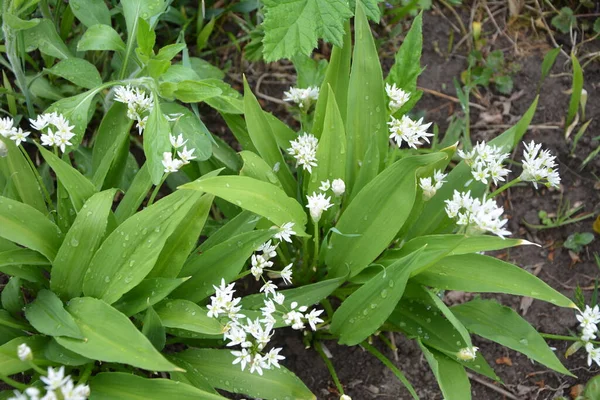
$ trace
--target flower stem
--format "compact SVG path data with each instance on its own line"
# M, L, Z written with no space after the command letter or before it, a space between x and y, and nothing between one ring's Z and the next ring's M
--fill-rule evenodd
M395 374L396 376L405 386L414 399L418 400L419 398L415 390L412 385L407 379L402 372L386 357L375 348L366 341L364 341L359 345L369 352L379 360Z
M166 172L161 179L161 180L158 185L156 185L154 189L148 202L147 207L151 206L153 203L161 187L165 181L168 175Z
M334 367L331 361L327 356L323 350L320 341L314 341L314 347L317 352L321 357L326 365L335 384L337 388L340 395L344 395L344 391L343 387L340 382Z
M47 373L47 371L46 371L40 367L36 365L33 361L29 361L29 366L34 370L41 375L46 375Z
M540 331L540 335L544 338L547 339L551 339L567 341L576 342L581 340L580 338L571 336L566 336L553 334L541 333ZM600 341L597 341L591 340L588 342L595 344L600 344Z
M314 250L313 261L312 266L314 267L318 265L319 253L319 230L318 221L314 221Z
M0 374L0 380L13 387L21 391L23 391L28 388L28 386L19 382L16 381L4 375Z
M516 178L497 189L488 196L488 198L492 198L496 196L511 187L521 182L521 181L520 177Z
M90 363L86 364L85 368L82 373L78 381L79 384L85 384L91 375L94 365L94 361Z

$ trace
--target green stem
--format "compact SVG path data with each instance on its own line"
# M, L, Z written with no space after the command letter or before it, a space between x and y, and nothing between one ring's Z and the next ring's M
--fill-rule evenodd
M400 370L386 357L366 341L364 341L359 345L362 347L373 355L392 371L396 376L405 386L414 399L419 400L419 398L416 392L411 384Z
M0 374L0 380L1 380L7 384L21 391L23 391L28 388L28 386L19 382L16 381L2 374Z
M553 339L558 340L569 341L574 342L581 341L581 339L577 337L570 336L556 335L554 334L540 333L541 336L546 339ZM600 341L596 341L590 340L590 343L596 344L600 344Z
M330 359L326 355L323 350L320 341L314 341L314 347L317 352L321 357L326 365L333 380L338 390L340 395L344 395L344 391L343 387L340 382L334 367Z
M162 185L165 181L168 175L166 172L161 179L161 180L158 185L156 185L154 189L148 202L147 207L151 206L153 203Z
M41 375L46 375L47 373L47 371L36 365L33 361L29 361L29 366L34 370Z
M497 189L488 196L488 198L493 198L504 191L513 186L521 182L521 181L520 177L518 177L513 180L505 184L499 188Z
M318 221L313 221L314 223L314 250L313 261L312 266L314 267L318 265L319 253L319 230Z
M236 281L249 275L252 272L249 270L245 270L236 276L233 281Z
M94 366L94 362L86 364L85 368L82 373L79 379L78 383L81 384L85 384L91 375Z
M321 305L324 309L329 319L330 319L333 317L334 311L330 301L326 298L320 302Z

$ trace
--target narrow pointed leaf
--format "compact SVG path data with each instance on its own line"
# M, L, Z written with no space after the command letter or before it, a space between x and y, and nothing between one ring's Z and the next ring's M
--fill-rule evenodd
M419 344L437 380L443 395L446 400L471 400L471 392L470 383L465 370L463 366L457 362L440 353L435 350L428 348L419 341Z

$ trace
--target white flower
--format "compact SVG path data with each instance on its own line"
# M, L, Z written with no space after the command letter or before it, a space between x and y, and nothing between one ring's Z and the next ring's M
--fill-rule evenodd
M142 118L137 120L136 126L138 130L138 134L141 135L142 135L143 131L145 130L148 119L148 116L146 116Z
M66 147L67 146L71 146L72 144L69 140L74 136L76 136L72 133L68 132L61 133L57 132L54 137L54 141L55 145L59 147L64 154Z
M27 344L23 343L18 346L17 351L18 358L22 361L26 361L31 360L33 359L33 355L31 349Z
M588 354L587 360L588 366L591 366L592 362L595 362L599 367L600 365L600 348L595 348L592 343L587 342L589 343L586 343L585 348Z
M410 98L410 94L399 88L397 88L395 83L391 85L386 84L385 89L390 100L389 103L389 107L392 113L400 109Z
M224 335L225 339L229 340L226 346L233 346L240 345L244 348L250 347L252 342L247 341L247 334L245 330L240 326L235 326L235 325L229 329Z
M580 328L582 329L582 333L581 338L584 342L588 342L596 338L596 332L598 332L598 326L597 326L600 322L600 309L598 305L597 305L592 308L586 305L585 310L578 315L576 317L580 324Z
M291 284L292 282L292 263L291 263L285 267L280 273L281 278L283 279L286 284Z
M40 390L35 387L30 387L26 389L24 393L31 398L29 399L31 400L38 400L40 396Z
M196 158L193 154L195 150L195 149L188 150L187 147L184 146L183 150L177 152L181 160L184 164L187 164L192 160Z
M294 225L294 223L292 222L287 222L282 225L279 229L280 229L278 233L276 233L273 237L281 241L285 241L291 243L291 236L295 235L297 233L292 229Z
M273 282L269 280L260 288L260 292L264 292L266 296L267 295L272 294L274 295L276 293L277 287L276 285L272 283Z
M342 196L344 194L345 190L345 184L343 180L341 179L336 179L332 181L331 187L333 192L336 197Z
M258 280L262 274L264 269L272 268L273 262L269 261L260 255L253 254L251 258L251 265L252 263L251 271L252 275Z
M26 137L30 135L30 132L26 131L24 131L20 128L19 128L15 130L14 130L9 138L14 141L15 141L16 146L19 146L22 142L26 141Z
M44 129L49 125L52 114L45 113L47 114L42 114L38 115L36 119L30 119L30 123L33 128L38 131L42 131Z
M14 121L13 119L9 117L4 117L6 118L0 118L0 135L4 137L8 137L12 135L13 135L16 130L14 126Z
M476 354L478 350L478 347L473 346L473 347L461 348L457 354L457 356L460 360L467 361L471 361L475 359L476 358Z
M51 146L55 146L55 136L51 129L48 129L47 133L40 136L41 141L41 145L50 147Z
M86 385L79 385L75 386L73 382L70 380L64 384L60 389L64 400L86 400L90 393L89 387Z
M323 312L323 310L319 310L313 309L307 314L305 314L305 318L313 331L316 331L316 326L319 322L320 323L324 321L319 317Z
M28 396L27 396L24 394L23 394L17 390L14 390L13 392L14 396L9 397L8 400L29 400Z
M523 171L520 177L522 181L531 181L537 190L537 182L544 183L550 187L558 187L560 183L560 177L556 168L557 165L555 161L556 157L551 155L548 149L541 150L541 144L536 144L533 140L529 144L525 144L523 167Z
M301 108L308 110L313 103L318 99L319 95L319 88L317 87L299 88L291 87L288 91L284 92L284 96L283 100L286 101L295 103Z
M330 202L331 198L326 196L322 193L316 194L314 191L312 196L307 196L307 200L308 204L305 206L309 209L311 217L315 223L319 221L323 212L330 208L330 207L334 205Z
M493 199L486 200L474 199L471 196L469 191L465 193L461 193L455 190L452 200L446 200L446 206L445 211L450 218L456 218L458 225L466 226L467 234L477 234L488 231L502 238L512 233L503 228L509 220L501 218L504 211L502 207L498 207L496 203Z
M305 132L305 133L294 140L290 142L291 147L286 151L296 159L296 166L300 165L311 174L312 168L317 166L316 152L317 152L318 139L311 134Z
M169 137L171 145L176 149L177 149L183 146L187 143L187 140L184 140L182 133L181 135L180 133L177 137L170 134L169 133Z
M52 367L48 367L47 376L40 376L40 378L45 385L46 390L53 391L51 390L56 390L63 386L67 382L70 380L70 376L65 377L64 372L64 366L62 366L56 370Z
M261 251L264 259L268 260L275 257L277 255L276 250L279 244L271 245L271 240L269 240L257 248L257 251Z
M501 148L492 145L488 145L484 142L478 142L469 153L462 150L458 150L458 155L471 167L471 171L474 179L488 185L490 178L496 186L500 181L505 181L505 177L510 173L509 169L504 168L503 163L510 154L508 153L503 153Z
M163 158L162 163L164 167L164 172L167 173L177 172L184 164L184 162L178 159L172 157L172 153L170 152L164 152L163 154Z
M325 180L327 181L321 181L321 187L320 185L319 190L324 191L324 192L330 189L331 188L331 184L329 180Z
M339 400L351 400L353 399L349 396L344 394L344 395L341 396Z
M236 357L232 363L233 365L240 363L242 371L244 371L246 367L246 365L252 361L252 356L248 351L248 350L244 348L240 351L233 351L230 353Z
M283 293L279 292L277 292L273 298L273 299L277 304L281 305L283 304L285 300L285 296Z
M5 143L1 140L0 141L0 157L6 157L8 153L8 149Z
M117 101L126 104L128 107L127 115L130 119L139 121L142 119L141 115L145 112L150 111L153 107L153 101L151 97L146 95L144 91L136 87L135 88L128 85L126 87L120 86L115 87L114 91L115 93L115 101Z
M433 177L421 178L419 184L423 192L423 197L426 202L433 197L436 193L443 185L446 181L443 180L447 175L443 173L439 170L435 170Z
M285 357L281 355L279 355L279 352L283 349L281 348L273 348L264 356L264 360L270 369L271 366L277 367L275 368L280 368L279 361L285 359Z
M390 135L389 137L395 141L399 148L404 140L410 148L417 148L417 145L422 145L422 139L428 143L430 143L428 137L433 136L433 134L426 132L431 123L423 124L423 117L417 121L414 121L404 114L400 120L392 117L390 122L388 122Z
M50 390L39 400L58 400L58 398L55 392L51 390Z
M292 329L301 330L305 328L304 320L304 315L303 313L307 311L307 307L304 306L300 307L296 310L298 303L293 301L290 306L291 310L287 313L283 315L284 321L287 325L291 325Z
M263 376L263 372L262 368L265 368L264 362L262 356L259 354L254 354L249 364L250 364L250 373L254 373L256 371L259 375Z

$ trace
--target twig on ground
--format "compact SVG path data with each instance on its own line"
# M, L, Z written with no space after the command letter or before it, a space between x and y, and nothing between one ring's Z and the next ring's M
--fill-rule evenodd
M519 398L506 390L499 387L476 376L470 373L467 373L468 378L495 391L501 394L507 398L513 400L520 400Z
M432 89L425 88L418 86L417 89L429 94L431 94L435 96L449 100L456 103L460 103L460 100L457 98L440 92ZM469 102L469 106L476 108L480 110L484 111L488 110L486 108L478 104Z

